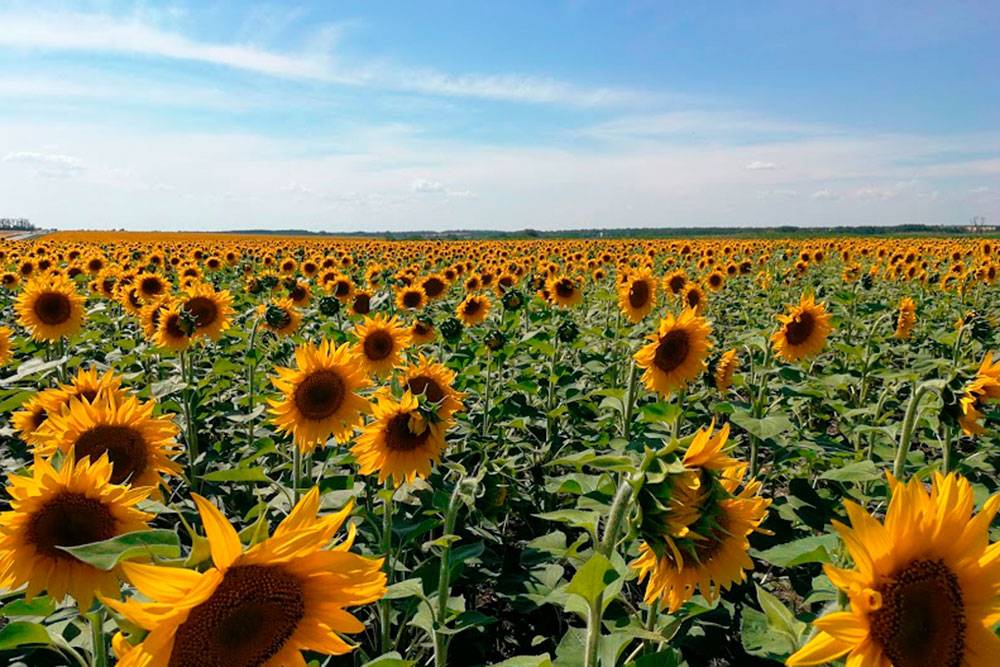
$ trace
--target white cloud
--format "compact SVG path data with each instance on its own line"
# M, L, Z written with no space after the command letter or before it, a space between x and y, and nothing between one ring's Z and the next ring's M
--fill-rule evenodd
M810 195L812 199L817 200L828 201L840 198L839 196L832 192L830 189L824 188L814 192Z
M776 168L776 164L773 162L769 162L756 160L746 164L745 169L750 171L769 170L773 170Z
M43 51L67 51L124 54L207 63L279 78L420 93L439 96L474 98L518 102L573 105L585 107L642 103L654 97L647 92L607 87L582 86L549 78L517 74L448 74L431 69L377 62L339 62L332 53L340 32L337 25L324 26L311 38L306 40L307 48L299 52L284 53L248 45L199 41L161 28L136 15L129 17L67 12L0 13L0 46Z
M8 153L2 158L3 162L26 164L36 175L53 178L68 178L82 173L86 168L81 159L70 155L29 151L13 151Z
M446 190L442 183L421 178L413 180L410 187L411 192L423 194L442 194L446 192Z

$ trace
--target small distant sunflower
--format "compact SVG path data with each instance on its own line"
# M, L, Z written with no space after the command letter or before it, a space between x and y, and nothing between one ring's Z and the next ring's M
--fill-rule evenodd
M436 407L436 414L442 419L448 419L456 412L462 410L464 394L454 389L455 373L440 363L433 362L421 353L417 363L404 369L401 384L403 389L409 391L415 396L423 395L430 404Z
M919 479L900 484L890 477L892 496L883 522L852 501L844 501L851 527L834 520L834 525L854 563L853 570L824 565L824 573L849 601L849 610L831 612L812 622L818 632L804 647L787 659L786 664L793 667L827 664L847 655L847 665L882 667L896 666L985 667L995 664L1000 652L1000 641L994 632L998 610L996 591L1000 590L1000 548L989 543L989 527L1000 506L1000 494L989 497L978 514L974 514L973 488L963 477L935 473L929 491Z
M366 317L364 321L356 326L354 332L358 340L354 346L354 354L366 373L381 377L390 373L401 361L401 352L411 344L408 329L402 325L396 316L390 318L378 313L374 318Z
M663 285L665 290L670 292L673 296L682 296L689 282L686 273L682 270L678 269L673 271L666 276L663 281Z
M165 296L169 293L170 285L160 276L154 273L139 274L136 280L136 286L141 297L147 304Z
M353 315L359 315L364 316L369 314L371 310L371 303L372 297L371 293L365 290L359 290L354 292L351 298L351 303L350 310Z
M635 354L635 362L645 370L642 377L643 382L648 389L667 396L698 377L704 368L707 355L712 345L708 338L712 328L705 319L688 308L676 319L672 313L662 319L656 332L648 336L650 342Z
M29 599L44 591L53 599L60 602L68 592L82 609L88 609L96 593L118 597L120 566L110 571L103 571L85 563L59 548L91 543L147 528L151 516L134 507L148 496L150 488L135 488L111 483L112 465L106 456L95 461L66 459L58 471L47 460L36 458L31 476L10 475L7 492L11 497L10 510L0 514L0 578L10 590L27 583L25 596Z
M812 294L802 296L798 306L790 307L787 315L779 315L778 319L782 326L771 337L776 354L787 361L792 362L813 357L821 352L828 336L832 330L832 326L829 322L830 317L822 303L816 304Z
M916 307L914 301L909 297L905 297L900 301L896 328L894 336L898 339L905 340L909 338L916 323Z
M618 292L618 301L620 309L633 324L642 320L654 308L656 301L656 282L649 270L644 269L631 274L625 282L619 285Z
M307 343L295 349L296 368L276 368L278 375L272 381L277 390L283 394L282 400L270 400L272 419L279 431L292 434L295 442L302 452L308 453L323 443L332 435L342 444L350 438L354 429L362 423L362 414L370 409L368 401L356 394L357 390L368 386L370 382L352 356L346 343L336 347L327 339L316 345Z
M332 515L318 516L320 497L315 487L297 504L270 537L244 551L238 533L221 512L205 498L193 494L204 524L213 565L204 572L181 568L127 562L121 567L131 584L150 601L118 600L117 595L101 598L128 621L148 632L142 642L132 647L122 637L114 643L120 667L160 666L181 667L232 667L304 665L303 651L332 655L348 654L355 648L339 635L363 632L365 625L344 608L372 603L385 595L386 575L381 571L382 561L351 553L355 532L352 526L345 540L330 549L326 548L354 509L351 503Z
M12 343L11 339L12 335L12 330L8 327L4 326L0 326L0 365L6 364L12 357Z
M176 352L181 352L187 349L192 342L195 329L195 323L192 315L183 308L183 302L176 301L165 306L161 314L155 331L151 339L157 347Z
M418 319L413 322L409 330L413 345L419 345L426 344L433 341L436 337L436 330L433 323L429 320Z
M481 323L486 319L491 307L491 303L488 297L484 295L474 294L470 294L456 307L456 317L466 326L471 326Z
M716 270L711 272L705 280L705 284L713 291L720 291L725 285L726 278L725 274L718 270Z
M707 299L705 293L697 284L689 283L683 292L682 299L685 308L694 309L697 314L703 314L707 306Z
M194 337L204 337L216 340L231 324L230 318L233 312L232 305L232 298L228 290L216 291L209 283L199 283L189 288L181 301L182 308L190 313L193 319L195 328Z
M559 306L569 308L577 305L582 301L583 293L579 281L569 276L553 276L547 281L546 288L553 303Z
M412 481L417 477L424 478L430 474L432 463L437 462L445 446L446 421L432 421L432 416L421 409L419 401L409 390L398 403L390 397L380 397L374 410L375 421L368 425L357 439L351 450L359 465L361 474L377 474L381 484L391 477L395 485Z
M28 283L17 299L15 307L21 325L28 329L34 339L42 341L54 341L74 335L81 329L85 316L84 304L85 299L77 293L75 285L72 281L64 277L39 276Z
M737 356L737 350L734 348L723 353L719 359L716 366L714 376L715 387L721 394L725 394L732 385L733 376L739 364Z
M265 329L279 336L287 336L293 334L299 327L302 321L302 316L291 298L283 298L268 304L259 304L257 312Z
M397 292L395 302L397 307L401 310L406 310L415 311L420 310L427 304L427 295L422 287L418 286L410 286L402 289Z
M979 409L990 402L1000 401L1000 360L994 363L992 352L987 352L974 378L966 385L963 395L959 400L960 410L958 421L964 433L971 436L982 435L986 430L980 422L985 418L985 414Z
M426 295L429 300L433 301L438 300L444 296L450 284L448 280L443 276L439 274L432 274L427 276L420 281L420 287Z
M78 460L88 459L95 460L105 455L109 456L112 469L111 484L128 484L135 487L145 486L157 488L164 483L162 475L179 476L182 468L171 458L179 454L180 449L174 439L179 432L170 415L153 416L154 401L142 403L135 397L120 398L112 394L103 394L93 403L73 399L67 410L49 417L50 436L46 445L37 447L35 453L46 457L58 451L68 454L73 451Z
M45 431L42 427L47 423L48 413L39 395L34 395L21 405L21 409L11 415L11 423L21 439L29 445L38 445L46 442Z

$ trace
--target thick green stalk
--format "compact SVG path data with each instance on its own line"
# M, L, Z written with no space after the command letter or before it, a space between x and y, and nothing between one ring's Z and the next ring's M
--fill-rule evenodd
M386 493L383 505L383 521L381 546L383 557L385 558L387 586L392 584L393 572L394 567L392 545L392 524L394 509L393 497L394 489L387 479L385 486ZM391 624L391 600L384 599L379 602L380 615L381 653L387 653L392 649Z
M194 421L194 414L193 397L194 393L193 384L193 361L183 350L179 355L182 379L186 385L182 395L182 408L184 413L189 465L189 476L191 488L197 492L199 486L196 464L199 454L197 431L197 427Z
M487 360L485 378L483 414L481 425L481 436L485 437L488 431L489 421L491 389L492 352L487 354Z
M623 435L627 440L630 436L631 422L635 404L635 395L638 367L636 363L631 364L626 386L625 403L623 413Z
M875 332L886 318L892 316L893 313L886 313L876 319L872 326L869 328L864 347L863 364L861 376L861 383L857 406L860 407L864 405L868 389L868 375L870 370L871 362L870 352L872 340Z
M108 663L107 652L103 628L104 615L102 609L85 614L90 625L93 651L93 667L107 667Z
M919 403L927 392L937 389L933 384L926 382L915 387L904 416L901 433L893 468L893 473L896 479L902 481L906 458L909 452L914 428L919 411Z
M248 375L247 379L248 387L248 399L247 442L252 448L254 441L254 420L252 416L255 408L255 382L257 362L255 352L256 339L260 320L258 318L254 323L249 343L249 352Z
M434 627L434 661L435 667L445 667L447 663L448 641L448 636L438 630L445 627L447 618L450 589L450 557L451 545L450 541L442 546L440 561L436 616ZM448 537L454 533L461 498L460 491L464 478L459 478L451 495L445 519L443 535Z

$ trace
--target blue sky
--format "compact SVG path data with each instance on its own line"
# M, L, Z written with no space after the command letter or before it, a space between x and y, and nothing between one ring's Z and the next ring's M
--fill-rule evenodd
M220 229L263 227L352 230L730 225L960 223L977 214L1000 221L1000 5L995 2L617 2L537 2L93 3L6 2L0 9L0 216L28 216L40 225L65 228Z

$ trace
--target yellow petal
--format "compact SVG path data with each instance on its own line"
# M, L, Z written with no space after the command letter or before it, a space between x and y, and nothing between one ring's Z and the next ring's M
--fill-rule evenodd
M221 512L212 504L208 500L197 494L192 494L201 516L209 543L213 561L216 567L221 570L225 570L241 555L242 547L236 531Z
M849 612L836 612L824 616L814 621L812 625L838 640L856 645L865 641L869 634L868 629L857 616Z
M787 659L785 664L789 667L806 667L828 663L842 656L850 651L855 645L835 639L830 635L820 631L816 636L801 649Z
M166 567L129 562L123 562L121 566L123 572L130 583L145 596L157 601L164 602L178 601L188 595L191 589L197 585L202 576L199 572L182 568Z

